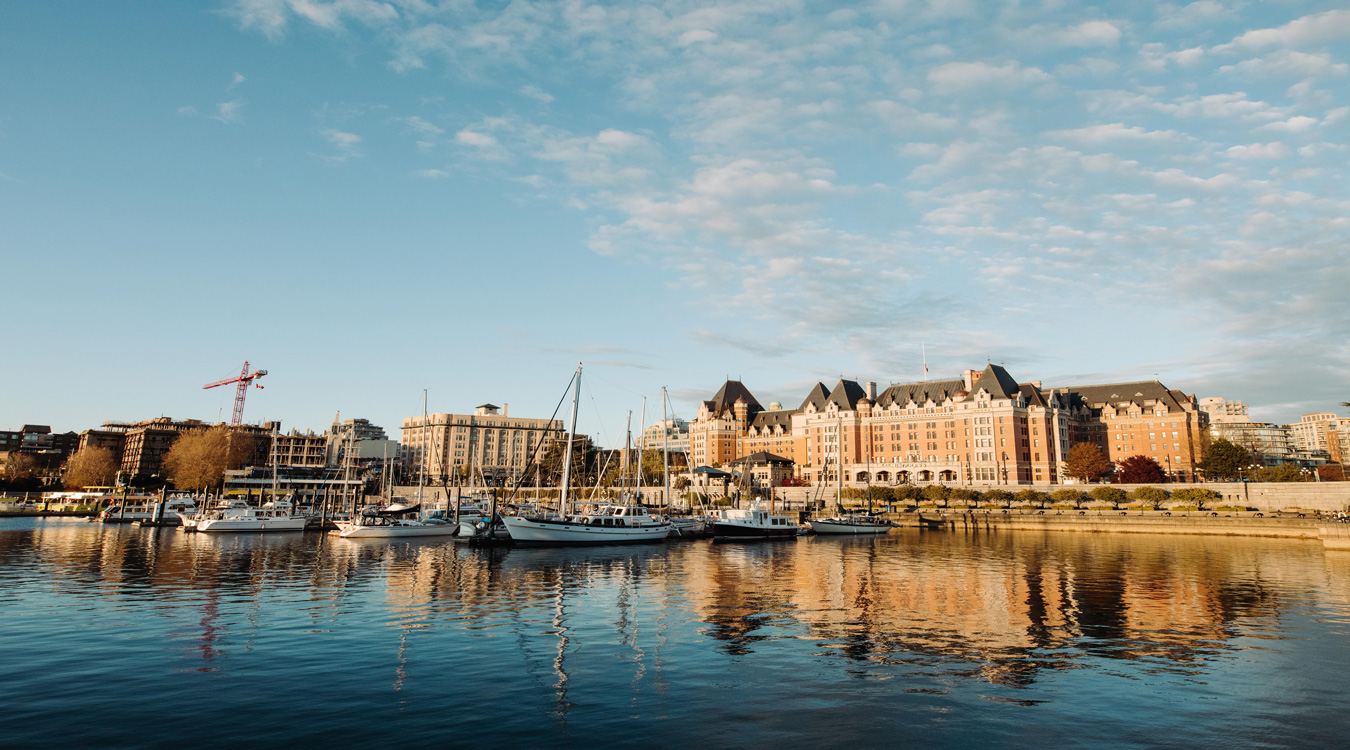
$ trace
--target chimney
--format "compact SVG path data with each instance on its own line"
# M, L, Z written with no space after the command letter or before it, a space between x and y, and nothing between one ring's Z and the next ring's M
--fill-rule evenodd
M866 384L866 393L869 400L875 403L877 398L877 385L875 381L868 381Z
M963 376L964 389L968 392L972 391L975 380L980 373L974 370L967 369L963 371Z
M503 402L503 417L509 416L509 403Z

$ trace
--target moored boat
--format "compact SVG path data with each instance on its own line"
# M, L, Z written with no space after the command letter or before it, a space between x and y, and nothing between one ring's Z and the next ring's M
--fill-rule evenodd
M895 525L890 522L875 515L859 514L852 514L812 520L808 524L816 534L842 534L846 535L869 534L885 534Z
M797 519L792 516L775 514L763 507L758 502L747 509L723 509L718 511L713 524L713 535L715 539L746 540L795 537L798 532Z
M303 531L309 519L305 516L293 514L292 504L285 500L269 502L259 507L250 506L245 503L232 502L226 507L216 509L195 521L195 530L200 533L249 532Z

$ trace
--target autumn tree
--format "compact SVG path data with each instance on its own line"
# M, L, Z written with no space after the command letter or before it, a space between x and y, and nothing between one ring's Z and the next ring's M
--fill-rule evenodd
M1208 480L1235 480L1241 478L1243 471L1251 462L1252 458L1250 452L1224 438L1216 438L1209 444L1203 458L1197 465Z
M564 455L564 447L568 440L564 437L548 442L539 460L542 482L546 485L557 485L561 480ZM575 435L572 441L571 484L575 486L587 484L584 480L589 460L595 452L590 438L583 435Z
M257 442L256 437L222 424L207 429L197 430L181 435L166 453L163 464L165 473L172 481L177 489L201 490L219 486L226 470L241 468L253 457Z
M976 507L981 497L981 492L968 488L953 488L949 496L949 502L954 502L959 506L972 507Z
M118 465L111 450L95 446L87 446L72 456L62 480L66 489L83 489L87 487L109 487L116 481Z
M895 500L902 503L912 503L919 499L922 495L922 490L915 485L905 484L896 487L892 489L892 493Z
M1152 458L1142 455L1133 455L1119 462L1111 478L1114 483L1136 484L1157 483L1166 481L1166 476L1161 466Z
M1112 470L1111 464L1103 454L1098 446L1092 443L1077 443L1071 447L1065 461L1065 475L1086 482L1096 481L1110 474Z

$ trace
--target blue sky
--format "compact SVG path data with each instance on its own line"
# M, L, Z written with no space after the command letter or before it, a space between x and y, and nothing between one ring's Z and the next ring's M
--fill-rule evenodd
M10 2L0 8L0 254L10 315L0 387L0 428L31 421L79 431L108 419L229 416L231 394L198 386L236 372L244 359L270 371L246 416L320 429L337 410L390 426L419 411L423 387L438 412L509 401L514 414L547 416L578 360L592 373L582 427L610 443L622 428L622 412L669 385L685 418L729 376L742 378L760 397L795 404L815 380L918 380L924 344L933 378L993 361L1048 386L1153 378L1187 391L1249 401L1257 418L1285 421L1350 400L1350 251L1350 12L1340 2L1292 1L1090 5L1055 1L894 0L836 6L795 2L663 3L244 0L213 4Z

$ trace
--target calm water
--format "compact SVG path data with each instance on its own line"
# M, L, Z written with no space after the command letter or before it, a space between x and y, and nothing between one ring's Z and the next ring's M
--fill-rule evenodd
M1350 555L1295 541L1159 536L895 531L883 539L807 539L745 545L694 542L615 548L476 550L442 541L357 542L313 534L209 536L62 520L10 519L0 525L0 745L81 747L274 746L473 746L831 747L1329 747L1350 745Z

